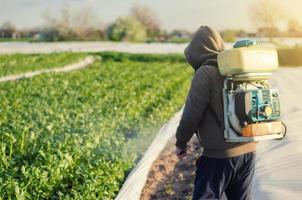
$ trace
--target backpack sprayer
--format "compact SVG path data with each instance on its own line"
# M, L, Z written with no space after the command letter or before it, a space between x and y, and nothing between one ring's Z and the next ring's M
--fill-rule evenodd
M278 57L276 49L262 47L257 41L249 40L245 40L236 42L233 49L226 50L218 54L218 63L220 74L226 76L224 83L223 93L224 113L225 127L224 136L227 142L247 142L271 139L283 139L286 133L286 127L280 119L280 106L279 91L275 89L271 89L268 84L268 79L274 71L278 70Z

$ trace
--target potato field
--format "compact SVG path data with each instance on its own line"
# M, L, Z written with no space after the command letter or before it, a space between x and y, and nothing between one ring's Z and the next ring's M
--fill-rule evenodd
M6 76L9 75L13 75L30 71L38 70L43 69L47 69L57 67L75 62L80 60L84 58L85 54L75 53L53 53L49 54L45 54L25 55L20 54L6 55L0 55L0 77Z
M141 157L159 128L177 111L182 107L189 85L192 71L181 55L152 55L117 53L106 52L97 54L89 54L98 58L94 63L87 68L66 73L50 73L12 82L0 83L0 199L114 199L127 175ZM88 55L87 53L58 53L41 55L0 55L0 75L2 76L40 69L62 66L79 60Z

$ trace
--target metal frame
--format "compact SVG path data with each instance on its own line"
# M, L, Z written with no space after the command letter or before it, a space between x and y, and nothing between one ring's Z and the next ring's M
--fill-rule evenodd
M225 125L224 136L227 142L249 142L265 140L276 139L280 139L284 137L283 133L282 132L277 134L266 135L250 137L246 137L238 136L237 132L234 130L230 124L229 118L230 114L228 110L228 106L229 100L228 95L229 91L227 89L227 84L229 80L232 81L236 80L237 81L242 80L243 77L249 77L249 80L263 80L263 78L268 77L270 73L254 73L252 74L242 74L237 76L231 77L226 77L224 82L223 95L224 118Z

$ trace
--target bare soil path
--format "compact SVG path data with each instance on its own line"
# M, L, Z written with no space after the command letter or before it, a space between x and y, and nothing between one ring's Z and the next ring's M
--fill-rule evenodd
M142 192L140 200L183 200L192 198L193 187L193 183L195 175L195 162L201 152L197 138L194 137L188 145L188 154L183 160L179 160L174 153L175 149L175 139L170 140L155 162L154 162L148 175L148 178L145 187Z

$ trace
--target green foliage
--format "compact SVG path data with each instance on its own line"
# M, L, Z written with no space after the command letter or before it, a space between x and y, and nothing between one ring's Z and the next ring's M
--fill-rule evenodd
M76 53L52 53L50 54L36 54L28 55L20 54L4 55L0 55L0 76L3 76L10 75L32 71L36 70L52 68L57 67L61 67L67 64L70 64L79 61L79 60L84 58L86 54Z
M27 37L15 38L4 38L0 37L0 42L29 42L30 40L31 39Z
M37 41L50 42L56 42L60 40L61 40L62 36L60 35L59 31L54 28L47 28L43 30L39 33L38 34L37 38L34 38L33 41Z
M170 37L167 41L167 42L172 43L189 43L191 40L191 38L184 38L174 37Z
M46 74L29 79L25 79L17 82L2 83L0 91L0 105L1 111L0 122L0 199L113 199L121 187L126 175L149 144L155 134L166 120L182 106L190 81L190 69L184 62L174 62L158 60L144 62L136 60L143 55L131 55L127 54L126 59L121 62L116 62L112 59L106 59L88 68L66 74Z
M231 30L227 29L228 30L225 30L221 33L222 37L223 38L225 42L235 42L237 37L237 32L239 32L235 30Z
M279 62L280 66L302 66L302 48L301 46L297 46L295 47L281 48L277 50L278 52Z
M120 62L129 61L148 62L167 62L182 63L186 62L185 58L184 58L183 54L137 54L126 53L110 52L103 52L98 54L96 54L101 56L103 61L111 61Z
M120 41L139 42L143 42L147 39L146 29L135 17L131 16L126 16L128 17L122 17L118 19L109 27L108 32L108 38L113 41Z
M168 34L166 34L167 40L166 42L173 43L189 43L191 41L192 37L192 33L183 29L177 29L179 30L175 30Z

